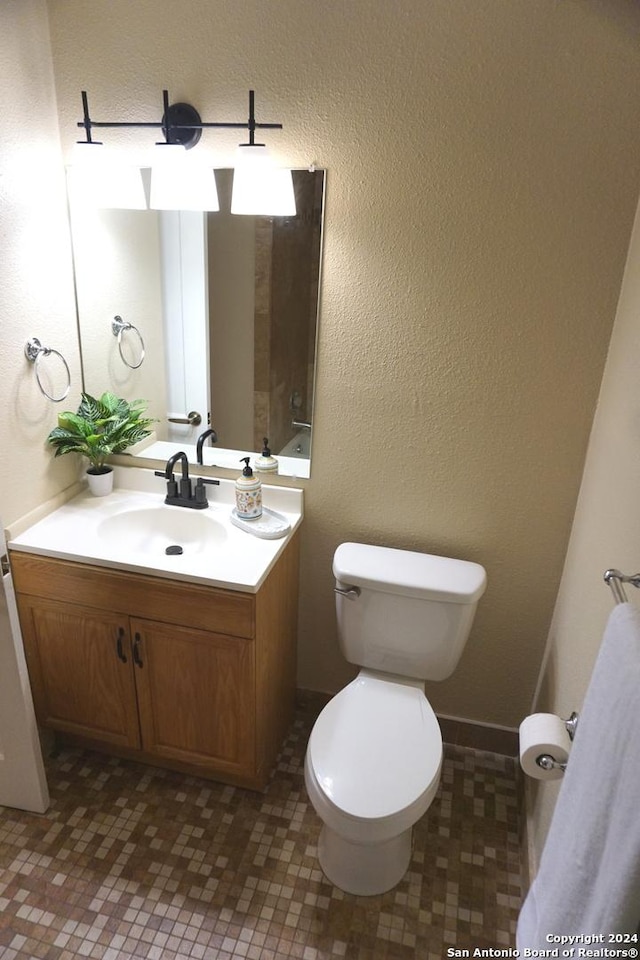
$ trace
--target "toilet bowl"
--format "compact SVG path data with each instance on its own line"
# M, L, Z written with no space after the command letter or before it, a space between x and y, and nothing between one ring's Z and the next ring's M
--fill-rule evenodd
M383 676L363 669L356 679L334 697L322 712L312 731L305 760L305 784L313 806L323 822L318 848L319 862L327 878L342 890L360 895L381 894L396 885L405 873L410 862L412 827L429 807L438 789L442 760L442 740L438 722L419 682Z
M384 893L400 882L410 864L413 826L428 809L438 790L443 756L442 738L437 719L424 691L424 679L442 680L453 672L464 648L479 599L486 586L486 573L479 564L376 546L348 543L337 548L333 565L339 642L346 659L361 668L356 678L328 702L312 729L305 760L305 783L311 803L323 823L318 842L318 860L328 880L346 892L364 896Z

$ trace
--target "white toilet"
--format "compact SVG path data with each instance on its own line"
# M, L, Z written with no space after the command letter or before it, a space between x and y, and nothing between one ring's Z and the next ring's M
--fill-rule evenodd
M319 861L325 875L336 886L349 893L364 895L381 894L399 883L410 863L412 827L430 806L438 788L443 752L439 723L424 693L424 680L443 680L454 671L466 642L478 602L486 587L485 569L476 563L369 545L346 542L338 547L333 560L339 642L346 660L361 667L360 674L327 704L313 727L306 754L305 781L309 797L323 823L318 846Z

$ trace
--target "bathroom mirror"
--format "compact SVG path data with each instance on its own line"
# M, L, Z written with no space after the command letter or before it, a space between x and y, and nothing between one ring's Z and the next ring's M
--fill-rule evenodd
M94 395L109 390L128 399L145 398L156 421L156 442L135 451L135 456L163 460L179 449L185 449L194 463L196 438L210 425L219 436L216 446L204 446L204 464L236 468L241 456L260 454L266 436L272 453L279 458L280 474L302 477L310 476L311 444L325 180L322 170L293 170L297 215L288 219L230 215L232 170L215 170L221 211L214 212L97 209L75 196L70 182L69 199L84 389Z

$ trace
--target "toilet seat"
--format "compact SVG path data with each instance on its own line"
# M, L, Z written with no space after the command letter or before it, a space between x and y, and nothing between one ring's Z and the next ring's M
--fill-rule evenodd
M442 739L438 722L419 682L384 676L363 669L358 677L333 698L320 714L312 731L307 751L306 778L312 801L321 817L343 836L355 841L392 836L414 824L429 806L437 790L442 762Z

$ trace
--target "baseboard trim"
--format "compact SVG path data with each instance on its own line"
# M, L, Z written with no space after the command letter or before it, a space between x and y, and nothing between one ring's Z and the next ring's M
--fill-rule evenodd
M519 737L517 729L458 718L438 714L438 718L445 743L487 751L510 757L516 757L519 752Z

